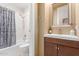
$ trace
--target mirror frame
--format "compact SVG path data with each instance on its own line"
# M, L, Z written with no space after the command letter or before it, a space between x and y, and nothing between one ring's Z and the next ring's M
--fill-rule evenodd
M53 25L53 15L54 9L65 5L68 5L68 14L69 24L67 25L71 25L71 16L70 12L71 14L69 3L56 3L52 4L52 27Z

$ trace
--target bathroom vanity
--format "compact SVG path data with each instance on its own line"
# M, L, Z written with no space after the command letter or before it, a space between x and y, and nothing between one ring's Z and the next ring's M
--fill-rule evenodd
M67 35L63 35L59 34L61 35L57 34L48 34L44 35L44 55L47 56L79 56L79 38L77 36Z

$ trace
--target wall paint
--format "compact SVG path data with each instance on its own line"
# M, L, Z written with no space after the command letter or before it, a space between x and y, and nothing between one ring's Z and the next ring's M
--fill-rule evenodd
M76 8L76 14L75 12L76 18L76 29L77 33L76 31L77 36L79 36L79 3L74 4L77 6L75 6Z
M44 24L45 16L45 12L44 8L45 10L45 6L42 2L40 5L39 3L38 10L39 10L38 13L39 14L38 17L38 23L39 21L38 25L39 29L38 27L39 34L38 32L39 39L38 37L39 41L39 55L44 55L44 49L43 51L44 45L44 37L43 39L44 31Z
M24 34L26 34L26 39L30 39L30 6L31 6L30 4L28 10L25 9L24 14L24 24L23 22L24 27L22 27L26 30L24 30Z
M49 4L39 3L37 7L38 7L37 12L38 14L36 20L37 23L35 24L37 24L36 29L37 30L36 33L38 37L36 37L36 49L39 49L35 51L38 53L37 54L37 55L42 56L44 55L44 34L48 33L49 23L50 22L49 19L49 11L50 9L48 8L52 6ZM51 18L50 17L50 19L51 19Z
M35 12L34 13L35 17L34 15L35 19L35 56L38 56L39 54L39 46L38 35L38 31L39 33L38 28L39 28L38 25L39 21L38 23L38 4L35 4L34 6L34 10Z

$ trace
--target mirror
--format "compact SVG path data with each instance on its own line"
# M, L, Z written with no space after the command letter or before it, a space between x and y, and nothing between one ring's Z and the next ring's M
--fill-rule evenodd
M75 8L75 4L73 3L53 3L51 9L50 8L51 12L50 10L50 15L53 15L50 17L50 21L49 26L51 27L48 27L52 29L52 33L59 34L70 34L70 31L73 30L76 32L75 29L76 24L75 19L76 19L75 14L75 10L76 12Z
M54 3L53 6L53 27L66 27L70 26L69 11L69 4L67 3Z

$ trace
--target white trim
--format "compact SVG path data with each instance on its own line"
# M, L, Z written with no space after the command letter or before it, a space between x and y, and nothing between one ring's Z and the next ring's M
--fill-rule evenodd
M30 27L30 32L31 36L30 34L31 37L30 42L29 55L30 56L34 56L35 55L34 51L35 53L34 49L35 51L34 47L35 49L35 43L34 45L35 41L35 14L34 16L35 12L35 9L34 4L31 4L30 11L30 17L31 15L30 20L30 25L29 23Z

